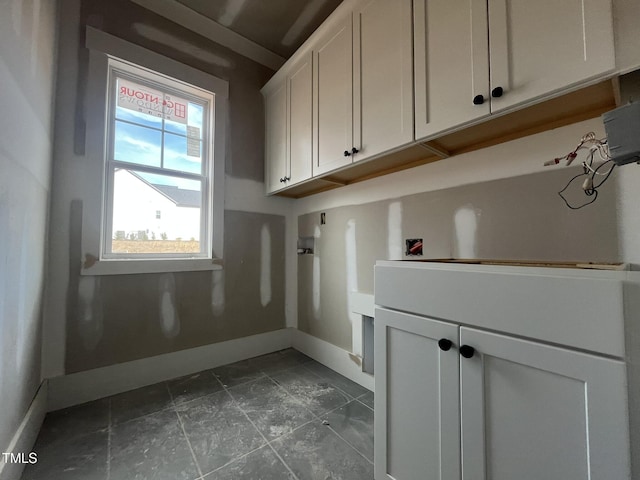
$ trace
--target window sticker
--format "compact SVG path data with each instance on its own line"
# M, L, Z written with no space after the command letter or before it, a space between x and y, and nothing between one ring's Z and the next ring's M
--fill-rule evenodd
M187 126L187 156L199 157L201 156L200 149L200 128L192 126Z
M187 124L188 100L176 96L163 93L163 92L125 79L119 78L117 83L118 97L117 105L123 108L158 117L162 117L166 120L184 124Z

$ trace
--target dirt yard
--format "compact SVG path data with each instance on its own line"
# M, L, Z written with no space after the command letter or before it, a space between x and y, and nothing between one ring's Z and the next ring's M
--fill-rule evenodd
M112 240L112 249L113 253L200 253L200 246L198 241L162 240Z

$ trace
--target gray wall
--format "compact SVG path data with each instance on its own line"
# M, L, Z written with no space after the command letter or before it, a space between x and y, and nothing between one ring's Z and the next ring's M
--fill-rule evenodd
M298 256L298 323L301 330L347 350L351 349L351 329L348 292L354 290L365 293L373 293L373 267L376 260L404 258L404 239L409 238L424 238L424 256L415 258L477 258L511 260L578 261L613 262L621 261L618 249L618 227L616 215L617 184L612 181L605 185L596 203L576 212L567 208L556 193L580 170L572 168L532 174L405 196L399 198L325 210L326 224L320 226L320 211L302 215L298 219L299 237L315 237L315 254ZM585 197L581 194L573 200L582 201Z
M84 154L85 91L87 78L87 52L83 47L85 26L89 25L229 81L229 118L227 128L226 174L231 177L254 182L263 182L264 132L262 99L259 89L274 72L127 1L64 0L61 18L60 71L58 96L56 152L54 164L50 275L45 320L45 376L56 376L278 329L285 327L284 300L284 246L285 216L226 210L224 272L189 272L160 275L149 274L84 277L79 276L83 203L99 193L87 186L83 164L90 160ZM268 255L269 273L262 271L263 255ZM170 307L161 308L163 294L170 296ZM266 247L262 241L264 230L270 240ZM270 292L267 301L263 291L266 287Z
M225 269L221 271L187 272L163 274L96 276L80 276L78 262L70 263L70 279L68 291L66 366L67 373L89 369L278 329L284 327L284 217L228 210L225 214ZM269 296L261 295L262 257L266 252L269 269L265 287L270 290ZM169 292L172 308L168 310L161 305L163 292ZM263 228L270 239L266 246L262 246Z
M55 75L56 42L55 27L56 1L24 1L3 3L0 21L0 100L3 114L0 118L0 452L6 452L10 441L23 418L40 384L41 312L44 272L52 142L52 117L53 83Z

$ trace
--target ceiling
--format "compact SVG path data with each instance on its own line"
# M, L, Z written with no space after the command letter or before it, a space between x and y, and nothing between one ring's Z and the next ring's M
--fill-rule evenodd
M298 48L343 0L176 0L181 4L247 39L284 58L289 58Z

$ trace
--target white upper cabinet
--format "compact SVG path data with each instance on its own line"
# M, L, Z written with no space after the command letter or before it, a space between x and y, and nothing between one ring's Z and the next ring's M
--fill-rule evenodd
M487 34L487 9L485 0L414 0L415 119L416 139L427 137L459 125L477 120L490 114L488 95L489 72Z
M288 89L289 135L288 143L289 153L289 172L287 186L295 184L312 177L312 152L313 112L312 105L313 101L312 84L312 55L309 53L303 57L292 67L291 72L287 77Z
M412 9L411 0L365 0L358 5L354 12L354 46L354 145L358 151L352 161L362 160L412 142L414 137L413 126Z
M611 0L545 0L534 2L522 0L425 0L414 0L415 95L416 139L430 137L467 124L475 123L488 115L541 100L612 72L615 67L614 43Z
M282 81L269 85L263 92L265 101L266 141L266 161L265 165L267 193L273 193L311 178L312 172L312 130L313 126L312 103L312 55L308 54L295 63Z
M263 92L264 96L266 130L265 157L266 189L268 193L274 192L285 187L286 184L285 179L288 174L287 129L287 93L286 84L284 81L274 85L271 85L269 90Z
M351 163L353 145L353 87L352 28L352 15L349 15L323 35L316 45L313 53L315 78L314 89L314 110L316 118L316 142L314 148L313 176L322 174Z
M491 108L495 112L565 89L614 70L615 62L612 9L611 0L541 0L533 2L528 0L489 0L489 25ZM500 88L503 96L496 96Z

